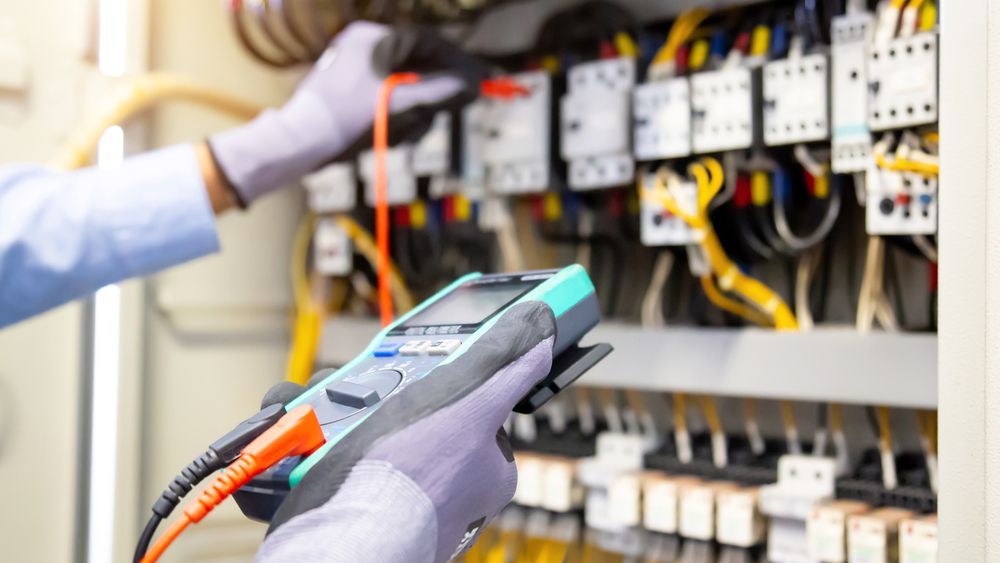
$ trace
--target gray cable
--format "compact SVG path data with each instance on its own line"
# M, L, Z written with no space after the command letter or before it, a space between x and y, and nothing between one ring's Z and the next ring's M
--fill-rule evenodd
M773 201L775 225L779 237L791 248L798 251L802 251L814 246L824 239L832 229L838 217L841 206L841 192L839 182L834 181L830 183L830 200L825 214L817 229L802 238L793 233L787 218L783 197L775 197Z

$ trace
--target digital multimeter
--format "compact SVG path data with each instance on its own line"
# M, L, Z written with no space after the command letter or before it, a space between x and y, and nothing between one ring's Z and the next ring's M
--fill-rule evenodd
M521 302L540 301L550 306L557 322L551 372L515 407L516 412L531 413L610 353L611 346L603 343L581 349L577 342L600 321L600 309L593 284L582 266L573 265L562 269L502 274L468 273L380 331L363 352L340 369L328 371L328 375L286 406L287 411L305 403L312 406L323 429L327 443L308 458L288 458L259 476L234 495L244 514L255 519L269 521L289 490L339 441L382 405L387 398L420 378L431 376L437 366L453 361L474 347L479 337L492 327L504 311Z

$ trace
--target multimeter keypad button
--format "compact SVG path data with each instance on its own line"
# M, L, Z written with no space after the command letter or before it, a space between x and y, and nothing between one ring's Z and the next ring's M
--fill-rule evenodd
M433 341L427 351L427 355L449 355L460 347L462 341L458 340L450 339L448 340L439 340Z
M428 340L413 340L405 343L399 350L400 355L407 356L416 356L425 355L432 342Z
M403 345L402 343L382 343L374 350L373 355L376 357L390 357L394 356L399 352Z
M347 381L337 381L326 386L326 392L328 397L332 402L353 408L360 409L368 407L378 402L381 398L375 389Z

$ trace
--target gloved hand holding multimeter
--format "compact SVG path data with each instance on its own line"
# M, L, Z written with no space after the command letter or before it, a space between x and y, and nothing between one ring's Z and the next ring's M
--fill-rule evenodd
M381 331L366 350L342 368L317 374L306 389L286 383L270 392L263 411L243 424L258 424L262 418L303 413L323 432L303 453L282 458L234 494L247 516L271 522L268 535L258 554L258 561L446 561L473 545L478 533L512 498L517 480L512 453L502 426L511 411L532 412L608 354L612 348L605 343L581 349L576 343L599 321L599 308L592 283L583 268L575 265L560 270L465 276ZM278 422L254 443L284 423Z

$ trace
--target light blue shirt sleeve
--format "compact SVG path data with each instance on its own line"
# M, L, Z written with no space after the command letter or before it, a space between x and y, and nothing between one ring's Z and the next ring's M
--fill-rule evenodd
M179 145L126 159L118 169L89 168L71 172L58 172L36 166L18 165L0 166L0 328L69 301L90 294L105 285L131 277L145 275L219 250L214 217L192 145Z

